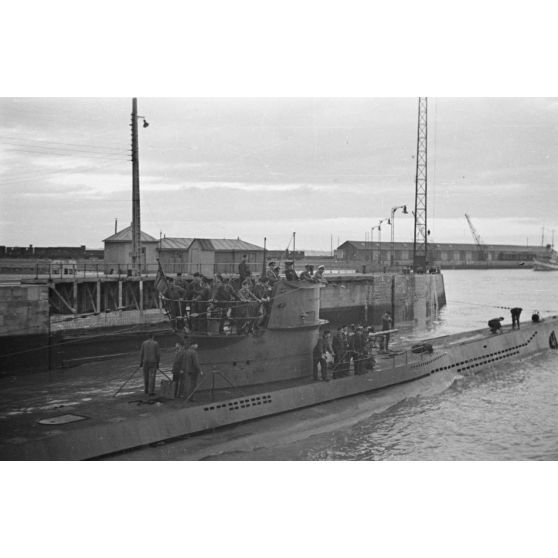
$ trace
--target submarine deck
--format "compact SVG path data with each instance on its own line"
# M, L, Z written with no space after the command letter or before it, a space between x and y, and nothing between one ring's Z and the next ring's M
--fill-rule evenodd
M2 426L0 437L0 460L11 454L10 447L58 435L70 431L76 431L98 424L116 423L167 414L188 407L202 406L244 396L250 396L315 383L311 377L258 385L208 391L210 382L206 382L205 391L195 393L195 401L186 401L182 399L168 399L158 395L150 397L143 393L143 373L137 366L137 357L128 355L111 360L84 364L75 367L41 372L0 376L0 419ZM392 363L391 354L377 353L375 371L391 368ZM65 415L75 415L75 421L56 424L56 420L64 420ZM163 362L172 360L172 351L163 352ZM114 395L129 377L133 376L115 398ZM161 370L170 378L171 370L162 365ZM55 419L53 424L39 423L46 419ZM157 382L166 378L159 372L157 376Z
M244 415L242 398L246 396L257 400L281 398L285 392L291 392L291 398L297 399L296 391L287 389L300 386L302 392L312 391L316 402L325 401L330 390L309 377L257 386L216 390L213 394L207 391L196 395L196 402L187 402L181 399L170 400L157 396L151 398L143 394L143 376L137 365L137 357L128 355L113 360L86 364L76 367L37 373L6 375L0 377L0 418L2 429L0 436L0 459L67 459L99 456L131 448L129 438L139 441L135 447L183 436L189 431L184 409L207 411L219 406L219 402L228 401L222 407L235 405L240 415ZM382 375L388 377L395 363L403 364L410 355L408 343L392 343L391 353L377 353L375 370L361 376L331 380L337 398L375 389L375 378ZM487 328L420 341L432 343L440 357L446 354L444 348L481 340L504 339L514 331L508 326L502 328L502 334L487 334ZM96 440L104 450L92 455L87 445L89 440ZM474 367L504 358L500 356L489 361L486 356L475 362ZM524 329L534 337L538 326L526 323ZM163 352L162 362L172 362L172 350ZM440 361L437 370L452 368L459 372L457 365L445 366ZM61 453L45 453L44 447L59 448ZM502 352L509 356L520 353L513 347ZM114 395L126 380L130 380L115 398ZM64 422L65 418L74 418L76 422ZM170 375L170 371L163 366L161 370ZM552 328L556 318L547 323ZM209 422L205 428L213 428Z

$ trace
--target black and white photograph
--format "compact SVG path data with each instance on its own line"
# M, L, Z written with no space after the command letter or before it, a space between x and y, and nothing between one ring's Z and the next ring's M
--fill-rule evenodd
M401 556L546 555L551 551L558 452L558 91L554 75L554 16L546 3L434 2L234 2L55 2L11 4L4 10L2 84L0 88L0 458L5 502L0 517L7 533L2 548L8 556L51 555L60 556L218 554L266 557L363 555Z
M1 99L4 220L2 254L2 457L9 459L272 460L418 460L557 459L555 412L558 309L554 287L558 262L554 241L558 225L552 179L557 170L558 99L552 98L7 98Z

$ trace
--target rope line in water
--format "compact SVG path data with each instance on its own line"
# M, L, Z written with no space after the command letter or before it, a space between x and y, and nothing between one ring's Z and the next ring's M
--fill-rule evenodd
M453 303L462 304L487 308L494 308L510 310L514 307L496 305L491 305L479 303L476 303L468 301L452 300L447 299L447 303ZM554 309L543 309L540 311L545 312L554 313L558 313L558 310Z

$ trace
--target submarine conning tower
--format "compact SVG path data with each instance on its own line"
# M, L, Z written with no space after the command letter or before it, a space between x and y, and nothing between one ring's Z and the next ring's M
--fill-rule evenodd
M306 377L310 378L312 373L312 352L318 338L320 324L324 322L319 317L321 284L300 281L296 282L281 280L273 286L270 308L269 322L263 327L258 328L252 332L239 335L194 335L199 345L199 357L201 366L208 378L199 390L241 388L241 386L260 385Z
M275 284L273 291L270 319L268 325L268 329L274 330L313 327L320 326L319 312L320 308L320 289L323 284L309 283L301 281L292 282L283 280Z

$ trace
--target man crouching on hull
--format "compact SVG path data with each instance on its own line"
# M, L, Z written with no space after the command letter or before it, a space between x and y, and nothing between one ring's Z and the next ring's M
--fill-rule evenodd
M500 318L494 318L488 321L488 325L492 334L501 333L501 322L505 319L502 317L498 317Z
M144 385L144 392L150 396L155 395L155 386L156 374L160 361L160 350L159 345L155 338L154 334L151 334L149 339L145 340L142 344L140 352L140 367L143 367Z

